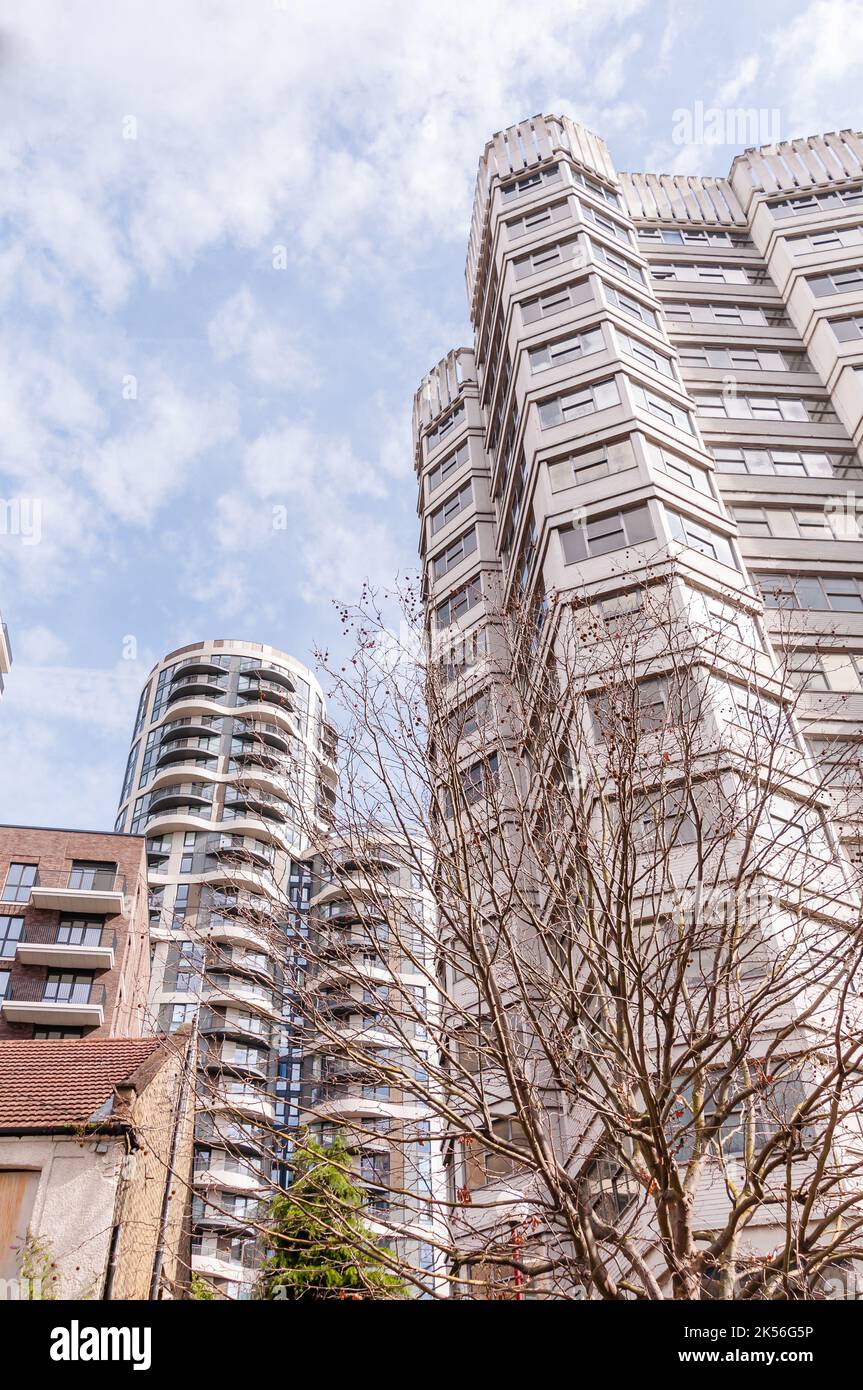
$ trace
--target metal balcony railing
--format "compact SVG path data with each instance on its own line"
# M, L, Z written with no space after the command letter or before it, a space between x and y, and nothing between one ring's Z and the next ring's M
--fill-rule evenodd
M90 981L29 979L11 981L6 992L5 999L16 1003L37 1003L103 1006L106 998L105 986L95 984Z
M112 868L108 869L83 867L53 870L39 867L33 888L41 887L86 892L106 892L125 893L126 885L125 877Z
M97 947L112 949L116 947L116 931L93 924L71 922L61 923L35 923L26 923L19 939L23 943L34 945L60 945L90 947Z

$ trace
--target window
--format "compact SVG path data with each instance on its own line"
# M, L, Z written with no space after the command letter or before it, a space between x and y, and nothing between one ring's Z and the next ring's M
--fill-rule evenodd
M750 396L728 393L693 393L693 399L698 413L706 417L786 421L832 422L836 418L829 403L825 400L759 395Z
M814 451L714 447L712 451L720 472L759 474L795 477L801 476L822 477L848 477L863 476L863 466L857 463L853 455L836 454Z
M618 336L621 348L655 370L668 377L674 377L674 371L671 359L640 341L623 332L618 329Z
M721 263L694 262L677 264L671 263L655 263L650 266L651 278L657 281L693 281L728 284L753 284L762 283L766 278L766 270L733 266Z
M796 651L788 653L788 671L792 684L804 691L825 691L830 688L821 656L815 651Z
M819 297L849 292L857 289L863 285L863 267L852 267L842 271L836 270L830 274L814 277L807 277L807 282L814 296Z
M747 236L730 232L704 229L692 230L683 230L655 227L639 227L637 233L639 240L659 241L665 244L705 246L723 246L748 249L752 247L752 242Z
M630 389L636 404L658 418L675 427L689 433L695 433L689 413L664 397L643 387L635 382L630 381Z
M566 286L556 288L540 296L523 302L521 306L523 323L528 324L586 302L591 302L594 297L589 280L584 278Z
M527 1140L522 1124L512 1116L494 1120L491 1127L493 1136L502 1142L527 1152L528 1146ZM522 1166L516 1157L488 1150L485 1154L484 1166L486 1175L490 1178L507 1177L519 1171Z
M614 1227L636 1198L638 1189L637 1182L615 1158L602 1156L593 1161L584 1174L584 1180L590 1196L593 1211L599 1220Z
M428 476L428 489L430 493L436 490L446 478L469 460L469 446L466 441L455 451L432 469Z
M445 502L431 514L431 533L434 535L473 503L473 481L469 480L448 497Z
M603 281L604 294L607 302L652 328L658 328L658 321L655 313L648 307L637 300L619 291Z
M482 595L481 579L478 575L457 591L436 608L436 622L438 628L444 628L456 621L480 602Z
M618 209L622 206L618 194L601 183L578 170L571 170L573 182Z
M20 940L24 924L24 917L5 914L0 914L0 958L14 957L17 943Z
M58 943L77 945L100 945L102 940L103 925L101 921L75 917L65 917L60 919L58 926L56 939Z
M642 505L633 508L612 512L579 525L561 529L560 533L565 564L577 563L611 551L654 539L655 534L648 506Z
M532 210L520 217L509 220L505 223L508 235L511 240L524 236L547 224L563 220L568 220L571 216L569 205L566 201L560 201Z
M589 244L592 258L641 285L645 284L644 275L641 269L627 258L615 251L611 250L589 238Z
M579 204L581 215L600 229L626 245L631 246L631 238L626 228L614 218L593 208L588 202L582 200Z
M778 220L799 215L806 216L825 210L833 209L839 211L863 202L863 186L859 186L820 194L803 195L798 197L779 200L768 204L772 214Z
M707 557L732 567L737 568L730 544L724 536L705 525L666 507L666 515L672 538L681 544L696 550Z
M426 455L438 447L459 423L465 418L465 407L463 402L458 405L426 436Z
M477 538L476 527L472 527L453 542L440 554L433 560L433 570L435 579L441 578L468 556L476 552L477 546Z
M581 252L578 238L574 237L562 242L539 247L525 256L519 258L513 262L516 281L525 278L548 268L581 257Z
M560 167L556 164L529 174L510 183L501 184L501 195L504 202L509 202L541 187L559 180L561 176Z
M770 537L771 531L768 510L759 507L753 508L735 507L733 511L734 517L741 535L749 537Z
M560 366L587 355L602 350L605 346L602 331L598 328L551 342L530 350L529 357L532 372Z
M583 485L616 473L636 467L636 459L630 442L628 438L558 460L548 466L552 491L558 491L573 485Z
M38 865L19 862L12 862L9 866L1 900L8 902L29 902L31 888L37 883L38 873Z
M831 609L835 611L863 612L863 581L853 576L825 576L754 573L753 578L759 584L766 608Z
M705 367L717 370L800 371L812 371L811 366L805 354L757 348L747 349L695 347L680 347L679 352L680 363L685 367Z
M0 1001L6 997L11 977L11 971L3 968L0 972Z
M709 497L713 496L707 471L702 467L690 460L686 459L667 449L646 441L645 445L652 464L663 471L677 482L682 482Z
M105 890L110 891L115 888L117 869L116 863L104 861L75 860L72 863L68 885L69 889L96 890Z
M619 395L614 377L569 394L551 398L538 404L541 428L546 429L610 407L619 403Z
M842 342L858 340L863 337L863 316L856 316L843 319L829 320L830 324L837 339Z
M670 322L731 324L749 326L788 326L788 321L782 309L769 305L740 305L720 303L665 302L663 306L663 313Z
M92 974L66 972L50 972L47 976L42 1000L63 1003L89 1003L93 979Z

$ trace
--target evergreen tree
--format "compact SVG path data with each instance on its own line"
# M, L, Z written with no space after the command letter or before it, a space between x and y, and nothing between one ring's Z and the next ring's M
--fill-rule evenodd
M351 1179L349 1151L339 1134L326 1149L305 1136L299 1142L293 1166L294 1177L290 1189L272 1199L270 1240L273 1248L262 1277L263 1297L270 1299L309 1300L340 1298L395 1299L408 1297L404 1284L379 1264L374 1256L375 1238L359 1217L364 1195Z

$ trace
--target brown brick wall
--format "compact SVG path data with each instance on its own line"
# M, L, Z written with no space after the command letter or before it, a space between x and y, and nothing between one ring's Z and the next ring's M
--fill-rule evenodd
M125 914L105 917L105 928L116 933L114 969L94 975L94 982L105 986L104 1022L101 1028L89 1030L89 1035L137 1036L155 1031L147 1010L149 975L149 947L145 848L143 837L104 832L0 826L0 892L11 862L35 863L50 874L69 870L74 859L116 862L118 873L125 878ZM25 904L0 904L0 912L24 916L26 924L56 924L61 914ZM10 958L1 959L0 968L12 970L12 981L28 978L44 979L47 973L45 967L22 964ZM0 1009L0 1039L32 1038L35 1025L6 1022Z
M194 1057L185 1053L192 1046L187 1033L177 1033L165 1043L167 1058L137 1098L132 1108L132 1121L141 1147L136 1154L131 1180L121 1184L115 1218L121 1225L112 1295L113 1300L147 1299L158 1241L161 1211L167 1181L170 1193L161 1286L181 1298L189 1279L189 1247L188 1240L193 1158L194 1094ZM171 1163L171 1145L175 1116L179 1125L176 1149Z

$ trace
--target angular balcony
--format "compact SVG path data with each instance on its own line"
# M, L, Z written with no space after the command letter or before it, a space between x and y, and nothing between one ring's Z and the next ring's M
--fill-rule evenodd
M2 1003L2 1013L7 1022L63 1027L67 1026L100 1027L104 1021L105 987L88 981L60 981L26 979L12 982Z
M101 971L113 969L115 959L116 933L97 924L69 922L54 923L26 923L17 945L16 957L19 962L70 970L75 969Z
M113 869L76 868L52 871L39 868L37 879L30 892L30 905L44 910L111 916L123 914L125 910L125 878Z

